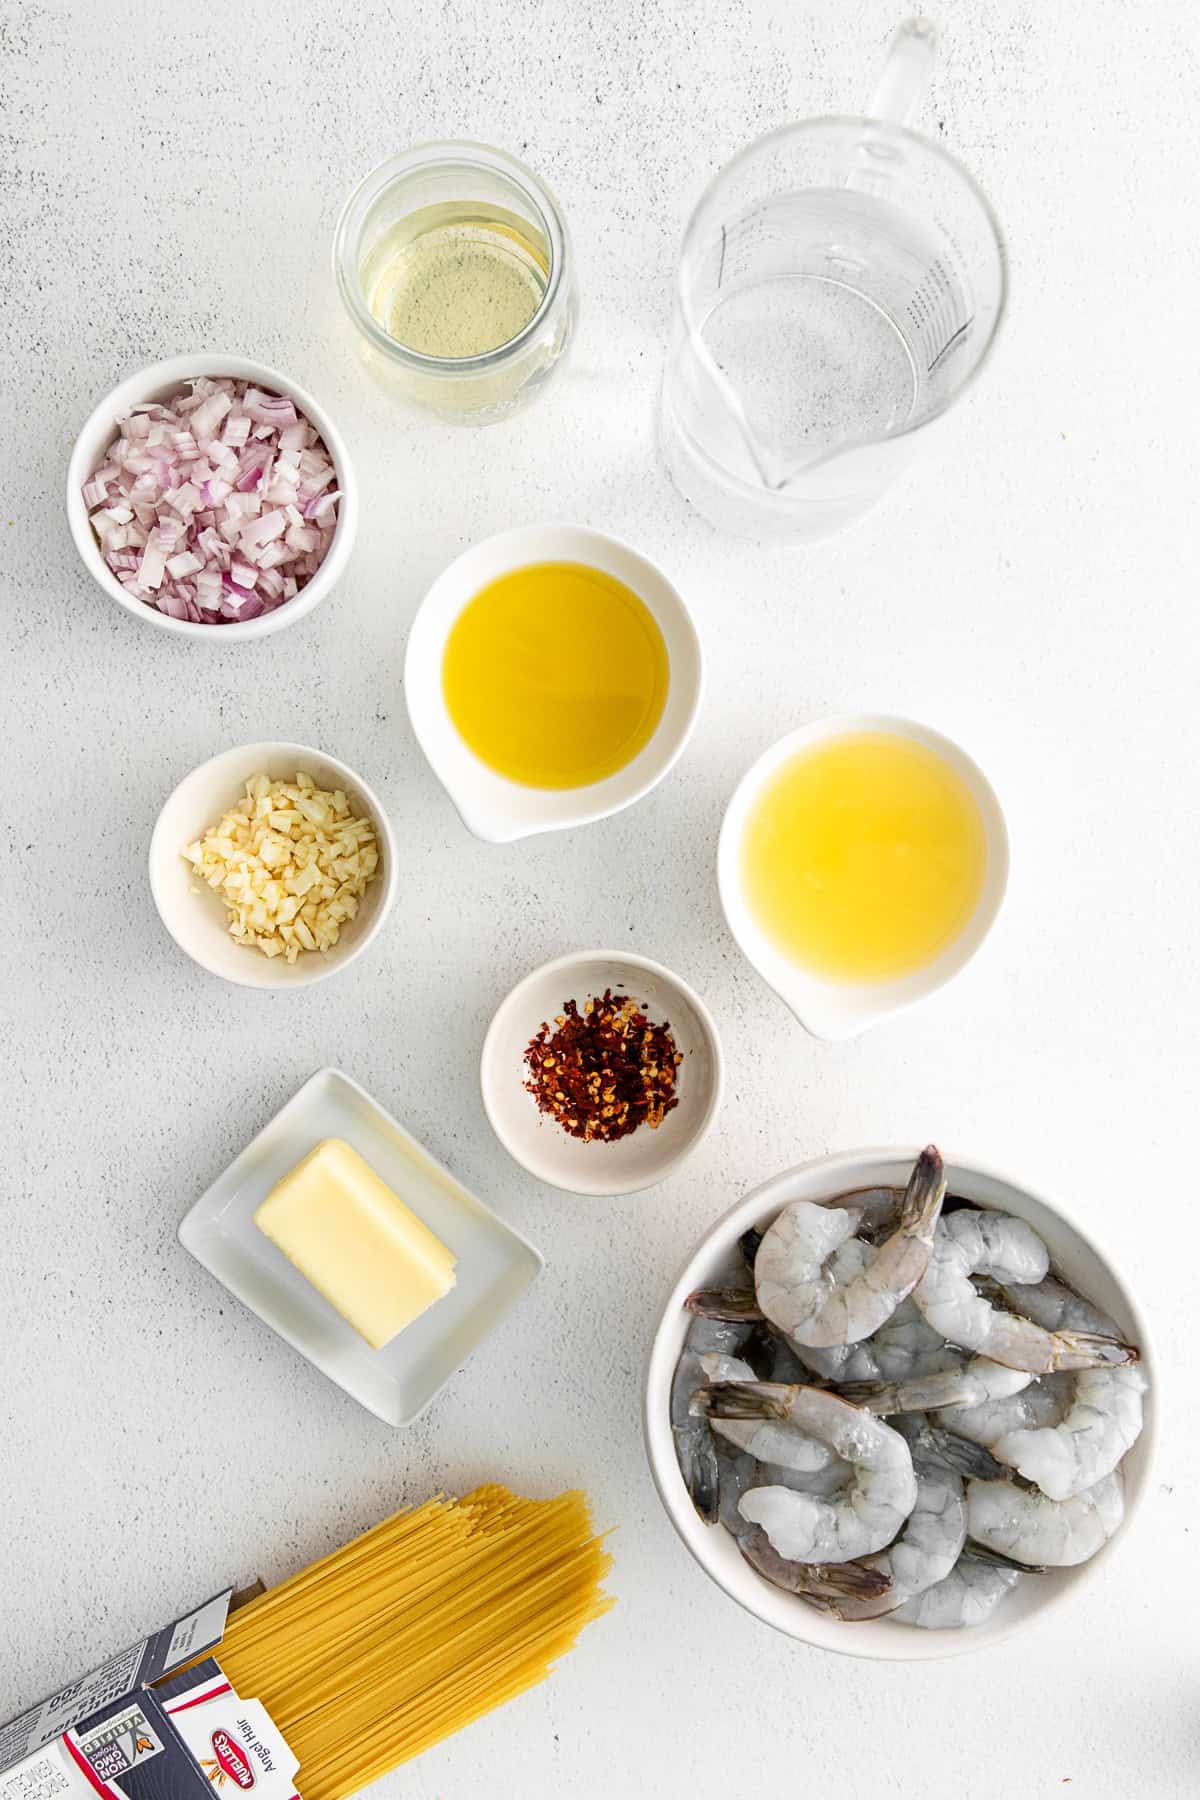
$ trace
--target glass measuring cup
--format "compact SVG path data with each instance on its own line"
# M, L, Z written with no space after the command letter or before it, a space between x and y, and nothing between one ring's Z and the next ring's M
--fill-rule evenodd
M1005 305L1005 264L999 228L984 195L959 162L903 125L925 89L934 58L935 34L929 22L915 18L896 32L868 118L830 117L782 127L747 147L714 178L688 224L682 247L661 403L660 436L665 462L681 492L717 527L758 539L816 538L835 530L867 510L900 470L922 432L953 404L986 359Z

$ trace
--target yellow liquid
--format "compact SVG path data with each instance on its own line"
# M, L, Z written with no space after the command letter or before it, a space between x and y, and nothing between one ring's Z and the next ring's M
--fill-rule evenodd
M497 349L514 339L536 315L546 292L549 274L549 247L543 236L516 214L496 206L463 202L432 205L406 216L374 245L360 272L370 309L378 324L396 341L427 356L455 359L474 357Z
M831 739L792 757L767 782L750 809L741 845L741 872L745 895L760 927L784 956L828 978L864 982L896 978L926 966L951 944L970 920L982 892L987 860L986 831L977 804L961 777L934 751L888 732L864 732Z
M652 737L662 715L669 683L668 656L660 628L641 599L616 578L580 563L529 564L488 584L467 604L449 633L443 660L443 690L453 724L476 755L496 772L524 786L557 789L584 786L610 776L630 762Z

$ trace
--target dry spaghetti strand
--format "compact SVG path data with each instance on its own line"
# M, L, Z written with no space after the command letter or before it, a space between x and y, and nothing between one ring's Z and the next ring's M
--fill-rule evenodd
M438 1496L419 1507L400 1512L232 1615L218 1655L237 1691L263 1702L300 1761L299 1781L306 1800L340 1800L546 1678L585 1627L614 1604L600 1586L612 1562L594 1533L585 1496L577 1490L546 1501L527 1500L491 1483L458 1500Z

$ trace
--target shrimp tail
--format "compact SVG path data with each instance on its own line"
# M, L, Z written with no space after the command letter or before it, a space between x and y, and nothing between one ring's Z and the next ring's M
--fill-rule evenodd
M1053 1368L1059 1370L1076 1370L1082 1367L1117 1367L1139 1360L1140 1349L1118 1338L1114 1331L1053 1329L1054 1320L1035 1316L1035 1322L1044 1326L1051 1336ZM972 1279L976 1290L993 1305L1018 1316L1024 1316L1022 1288L977 1274Z
M1088 1367L1112 1367L1125 1365L1139 1360L1140 1352L1138 1347L1115 1338L1095 1333L1064 1330L1054 1333L1058 1355L1057 1368L1062 1369L1076 1369Z
M936 1146L930 1144L923 1149L915 1164L903 1198L899 1222L901 1234L927 1236L932 1242L932 1235L946 1192L947 1178L943 1160Z
M985 1446L973 1442L943 1427L925 1426L912 1443L914 1454L924 1461L968 1478L987 1480L1010 1479L1013 1471L999 1462Z
M696 1391L691 1398L690 1411L713 1418L780 1421L789 1419L789 1403L800 1390L793 1385L763 1382L717 1382Z
M802 1597L839 1617L838 1601L876 1602L886 1597L893 1588L893 1578L885 1571L854 1562L827 1564L790 1562L775 1551L762 1527L755 1526L738 1541L744 1560L774 1586Z
M838 1382L835 1391L851 1404L871 1410L881 1416L909 1410L895 1403L899 1397L896 1384L872 1380ZM923 1404L911 1410L923 1410Z
M739 1251L752 1274L758 1251L765 1233L755 1228L750 1228L739 1237L738 1244Z
M715 1442L709 1429L705 1427L701 1430L675 1431L681 1471L689 1496L698 1515L706 1525L715 1525L719 1516L719 1498L720 1470Z
M696 1290L687 1297L684 1303L685 1310L700 1317L715 1320L740 1321L760 1321L763 1317L753 1289L727 1286Z
M968 1538L963 1553L974 1561L1012 1570L1022 1573L1043 1574L1047 1572L1046 1565L1033 1564L1021 1561L1000 1551L994 1550L976 1539Z

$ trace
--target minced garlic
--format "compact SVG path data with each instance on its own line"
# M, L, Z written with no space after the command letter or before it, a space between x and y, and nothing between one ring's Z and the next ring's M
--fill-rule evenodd
M230 914L229 933L240 943L293 964L302 951L325 951L337 942L343 923L354 918L368 883L378 875L379 853L372 821L353 815L344 791L319 789L310 775L298 771L293 784L259 774L246 781L246 797L200 838L181 852L212 889L219 891Z

